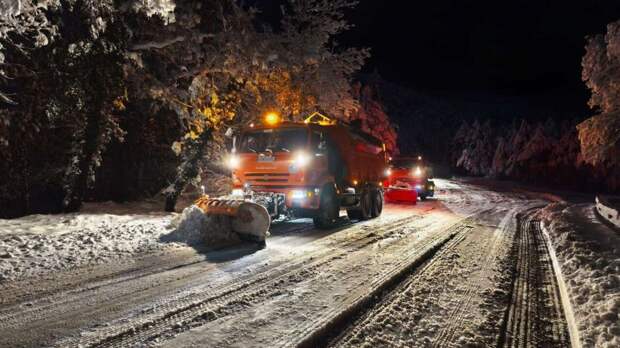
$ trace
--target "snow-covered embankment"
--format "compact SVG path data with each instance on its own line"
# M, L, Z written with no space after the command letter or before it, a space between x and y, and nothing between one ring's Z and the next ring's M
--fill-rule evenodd
M564 203L553 203L539 213L543 226L549 237L558 259L570 299L582 347L620 347L620 235L600 222L594 211L594 205L590 204L571 205Z
M237 241L237 236L231 233L226 220L207 217L195 206L188 207L181 214L160 212L135 205L100 203L87 205L82 213L46 215L34 215L8 220L0 220L0 283L10 281L39 276L75 268L114 262L128 262L141 255L189 245L216 246Z

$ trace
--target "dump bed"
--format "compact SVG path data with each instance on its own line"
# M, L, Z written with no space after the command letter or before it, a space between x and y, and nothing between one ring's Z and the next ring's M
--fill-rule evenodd
M387 165L387 156L383 144L378 140L371 136L349 126L341 124L323 126L315 125L311 126L319 129L328 134L330 138L336 146L341 157L345 168L344 175L344 181L353 185L370 182L378 183L382 181Z

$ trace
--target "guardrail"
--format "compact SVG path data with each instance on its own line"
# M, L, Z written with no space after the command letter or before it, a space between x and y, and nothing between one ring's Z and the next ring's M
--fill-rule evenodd
M596 197L596 209L600 216L612 224L619 228L620 228L620 197L610 197L600 195Z

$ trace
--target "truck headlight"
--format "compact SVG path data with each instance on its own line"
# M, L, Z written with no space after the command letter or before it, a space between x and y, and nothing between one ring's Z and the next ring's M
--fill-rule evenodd
M229 169L233 170L238 168L240 164L240 160L238 156L234 155L230 155L226 160L226 165Z
M305 190L293 190L291 194L291 198L295 200L304 199L306 194Z
M244 190L239 188L235 189L233 189L232 192L232 196L244 196Z
M294 159L294 164L298 167L304 167L310 162L311 158L306 152L300 151L295 154Z
M419 177L422 175L422 171L420 167L416 167L413 172L414 176Z
M389 167L387 170L386 168L385 175L386 176L390 176L392 173L392 171Z

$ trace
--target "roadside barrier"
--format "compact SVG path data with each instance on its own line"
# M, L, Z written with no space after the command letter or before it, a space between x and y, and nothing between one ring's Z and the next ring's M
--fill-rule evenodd
M599 195L596 198L596 210L601 216L612 224L619 228L620 228L620 197L611 197Z

